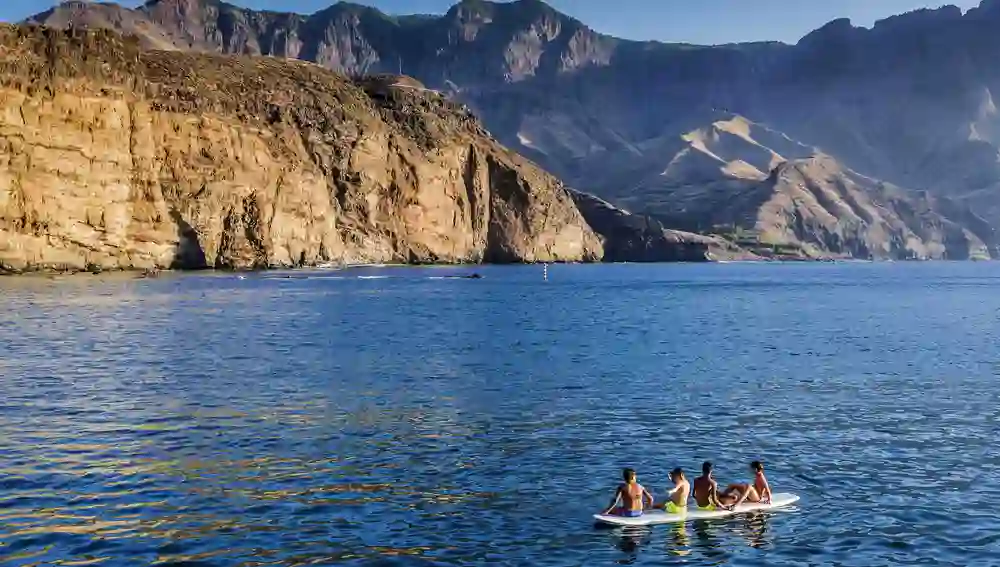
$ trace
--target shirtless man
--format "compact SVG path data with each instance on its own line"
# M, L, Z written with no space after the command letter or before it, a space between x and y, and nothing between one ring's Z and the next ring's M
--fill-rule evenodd
M615 515L627 517L638 517L642 515L644 502L648 499L648 507L653 508L653 497L636 481L636 472L630 468L624 468L623 473L623 483L618 486L613 499L604 513L606 515Z
M713 466L711 462L705 461L702 466L702 476L694 480L693 494L698 508L705 511L713 511L721 509L732 510L733 506L738 499L736 495L722 497L718 492L718 485L713 477L712 472Z
M770 504L771 490L763 472L763 464L759 461L753 461L750 465L750 469L755 476L754 480L752 484L731 484L722 494L723 497L728 497L734 495L738 496L737 505L745 501L756 503Z
M679 467L674 469L670 474L671 481L674 483L674 487L668 494L668 499L663 505L664 512L675 514L682 514L686 512L687 508L687 504L690 492L690 484L686 479L682 469Z

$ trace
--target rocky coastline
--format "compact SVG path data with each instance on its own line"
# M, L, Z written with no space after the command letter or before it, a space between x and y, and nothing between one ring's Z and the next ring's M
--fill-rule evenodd
M145 50L136 39L105 30L60 30L38 26L1 26L0 31L0 183L0 274L132 271L147 278L167 270L251 270L363 264L435 264L702 261L758 258L721 239L666 229L657 221L628 213L596 198L570 189L530 161L498 144L467 108L409 78L383 75L351 79L309 63L276 59Z
M684 48L658 43L639 53L632 42L599 34L541 2L461 2L441 17L394 20L375 10L342 3L308 16L256 11L213 0L151 0L138 8L72 1L31 17L25 24L0 27L0 274L128 271L146 275L168 270L263 270L331 265L583 262L642 262L896 260L985 260L1000 257L994 184L996 112L988 87L991 67L978 67L954 94L976 108L957 107L950 92L931 93L934 105L953 109L942 132L971 132L976 141L927 164L952 167L914 176L892 165L906 160L892 135L918 143L910 157L936 144L937 133L901 119L885 140L838 113L835 101L800 88L785 72L813 60L827 27L792 47L778 44ZM956 52L987 53L993 44L960 41L984 34L999 12L985 6L939 23L970 32L947 37ZM732 90L739 73L709 73L721 83L689 75L658 83L694 56L705 71L759 62L761 71ZM899 43L899 27L888 22L869 32L842 26L854 42ZM945 10L890 19L930 26ZM933 60L897 68L901 78L938 64ZM849 130L839 135L822 124L829 116ZM728 99L691 107L706 92ZM885 102L870 88L865 95L874 108ZM836 79L852 84L863 65ZM866 155L856 155L853 139L865 139ZM662 104L648 105L643 93L656 94ZM777 113L764 101L786 99Z

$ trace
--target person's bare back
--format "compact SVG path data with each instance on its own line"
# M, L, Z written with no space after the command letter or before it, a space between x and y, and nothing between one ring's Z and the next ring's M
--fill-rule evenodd
M636 482L624 483L620 485L622 508L628 510L642 510L642 495L644 491L642 486Z
M702 464L702 471L703 475L694 480L693 494L697 505L700 509L705 510L727 509L731 507L730 505L736 501L736 497L722 497L718 492L718 487L717 483L712 475L713 464L707 461Z
M642 513L646 499L650 508L653 506L653 497L637 482L635 470L627 468L623 470L623 478L625 482L619 485L612 500L604 514L612 514L631 517L639 517ZM617 506L620 501L621 505Z

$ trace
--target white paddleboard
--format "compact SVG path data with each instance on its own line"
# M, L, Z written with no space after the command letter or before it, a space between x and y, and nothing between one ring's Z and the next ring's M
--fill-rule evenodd
M716 519L749 512L767 510L784 507L799 501L799 496L789 493L777 493L772 495L770 504L752 503L744 503L731 510L704 511L697 508L692 501L687 512L679 514L669 513L662 510L653 510L644 512L641 516L635 518L598 514L592 516L600 523L621 526L641 526L697 520Z

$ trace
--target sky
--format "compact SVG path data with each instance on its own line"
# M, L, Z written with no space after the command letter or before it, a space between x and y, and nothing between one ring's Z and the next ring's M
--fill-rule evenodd
M967 9L979 5L979 0L924 1L918 0L547 0L552 6L582 21L598 31L630 39L706 44L774 40L793 43L809 32L836 18L849 17L855 25L869 27L878 19L916 9L951 4ZM388 13L398 14L421 13L443 13L458 0L353 0L357 3L373 5ZM334 0L227 0L231 3L258 9L311 13L326 7ZM0 0L0 21L16 21L51 7L56 3L52 0ZM134 6L140 3L134 0L119 2L124 5Z

